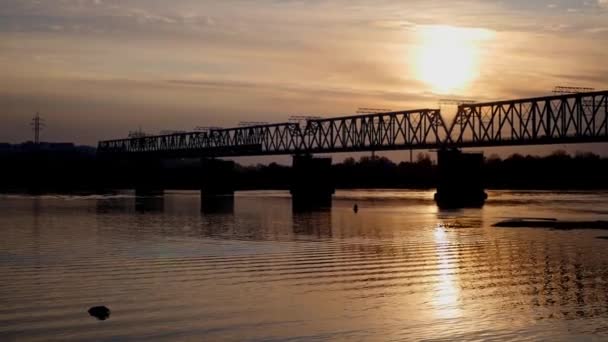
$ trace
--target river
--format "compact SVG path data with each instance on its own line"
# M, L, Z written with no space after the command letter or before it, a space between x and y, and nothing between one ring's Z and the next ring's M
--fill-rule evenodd
M556 218L566 220L608 220L608 192L489 191L489 200L482 209L440 211L432 201L433 191L360 190L336 192L331 210L294 214L287 191L238 192L233 207L213 213L201 213L198 192L167 192L163 201L137 203L132 195L96 196L0 196L0 340L7 341L330 341L507 340L539 340L608 339L608 240L602 239L608 232L600 230L557 230L533 228L497 228L492 225L504 219L518 217ZM110 318L101 322L87 314L89 306L104 305L112 309Z

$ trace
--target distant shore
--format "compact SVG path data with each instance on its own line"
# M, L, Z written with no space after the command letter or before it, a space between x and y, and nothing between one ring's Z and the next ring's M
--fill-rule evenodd
M81 192L98 193L113 189L133 189L134 180L138 177L132 164L125 162L108 163L98 160L94 149L64 146L60 149L35 150L0 150L0 192L51 193L76 193ZM525 156L516 154L504 159L492 155L486 157L483 167L484 183L487 189L532 190L591 190L608 189L608 159L591 153L579 153L573 156L560 150L546 157ZM329 174L337 189L433 189L437 183L437 167L428 154L420 153L415 161L396 163L384 157L363 157L358 160L350 158L333 165ZM235 190L270 190L289 189L292 177L291 167L272 163L266 165L244 166L236 164L234 176ZM166 161L159 180L165 189L199 189L202 175L200 161L195 159Z

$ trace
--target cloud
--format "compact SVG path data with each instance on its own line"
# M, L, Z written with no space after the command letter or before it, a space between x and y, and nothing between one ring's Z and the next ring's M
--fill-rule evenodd
M594 34L597 33L603 33L608 32L608 27L595 27L587 29L586 28L586 32Z
M422 103L429 100L428 94L412 92L392 91L388 91L380 89L367 89L345 88L332 86L322 87L309 87L300 85L296 83L268 83L248 82L228 80L167 80L166 82L173 85L181 85L199 87L210 89L233 91L261 90L273 93L273 92L294 95L309 98L360 98L362 97L375 98L379 101L405 101L415 103Z
M372 27L382 28L389 29L410 29L416 27L416 23L410 21L404 20L379 20L377 21L373 21L370 23Z
M68 32L87 34L88 33L104 33L113 34L120 33L132 36L144 36L161 33L180 34L187 34L214 25L217 21L202 12L194 13L183 13L158 6L152 6L142 3L131 1L72 0L56 1L24 1L6 0L7 2L0 6L0 31L36 32L53 31L53 27L62 26Z
M0 9L0 97L20 100L8 100L13 118L33 110L28 101L74 115L100 114L103 107L112 112L114 123L106 126L104 133L110 135L112 128L150 122L151 126L162 126L168 110L180 125L187 127L228 119L237 122L249 115L261 116L268 121L281 121L284 117L279 112L349 113L358 106L384 106L401 109L436 104L436 97L428 86L417 79L415 60L426 42L419 28L442 26L472 37L481 32L492 32L491 39L477 39L474 44L479 56L478 78L458 95L480 98L505 98L549 91L556 83L586 83L595 87L606 74L603 66L608 54L599 42L608 40L608 11L598 10L598 6L608 7L607 1L561 0L487 0L436 1L360 0L307 1L249 0L175 0L169 5L165 0L3 0ZM0 137L6 132L0 126Z

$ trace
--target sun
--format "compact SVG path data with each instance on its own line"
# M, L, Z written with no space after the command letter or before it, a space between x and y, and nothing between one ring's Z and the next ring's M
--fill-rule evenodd
M488 39L490 35L489 31L481 29L463 28L448 26L423 26L418 32L419 43L415 63L417 78L430 86L434 92L446 94L464 88L479 76L480 41Z

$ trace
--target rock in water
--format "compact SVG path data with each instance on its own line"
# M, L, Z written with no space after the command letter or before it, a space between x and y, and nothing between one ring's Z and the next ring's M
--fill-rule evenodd
M91 307L88 311L88 312L91 316L95 317L99 320L105 320L109 318L111 312L110 309L104 306L94 306L96 307Z

